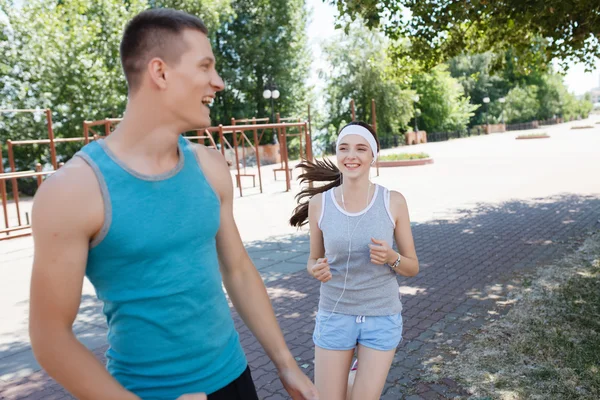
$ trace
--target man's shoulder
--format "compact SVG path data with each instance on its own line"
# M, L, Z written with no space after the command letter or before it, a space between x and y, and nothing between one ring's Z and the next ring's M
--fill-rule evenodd
M222 153L215 149L196 143L191 143L192 148L196 154L198 161L204 172L213 175L213 174L222 175L226 173L229 174L229 165Z
M233 189L232 188L232 180L230 171L230 167L225 158L218 150L204 146L203 144L191 143L191 147L197 156L197 160L203 173L213 188L218 194L221 199L228 198Z
M85 218L86 215L93 215L98 207L102 207L102 199L99 185L93 169L84 160L79 157L74 157L61 168L46 179L38 190L34 198L34 211L51 213L66 220L71 220L71 216L75 218Z
M66 190L70 193L84 194L87 191L92 187L96 180L95 174L92 168L83 158L75 156L62 167L47 178L40 189L43 188L47 191Z

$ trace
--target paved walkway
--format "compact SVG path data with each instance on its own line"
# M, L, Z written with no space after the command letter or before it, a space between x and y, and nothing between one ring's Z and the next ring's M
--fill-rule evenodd
M430 152L436 159L434 166L384 170L376 181L392 188L400 188L409 200L414 222L413 231L421 264L421 273L415 278L400 278L404 307L405 339L399 348L382 399L425 399L448 398L461 392L452 380L443 377L432 383L421 380L424 369L447 357L446 345L458 346L487 320L502 315L507 305L503 297L522 272L573 250L587 233L600 228L600 186L597 180L590 180L585 173L600 170L600 162L593 149L600 148L600 127L587 131L569 131L566 125L544 129L554 137L540 141L515 141L512 133L418 146L414 150ZM287 341L300 366L312 377L313 348L311 338L320 286L304 272L308 249L308 237L304 232L294 233L282 223L289 214L293 193L268 196L249 196L236 200L236 215L243 238L263 237L245 244L262 274ZM36 368L26 336L26 285L31 257L31 241L24 239L0 245L0 310L4 318L0 330L0 399L65 399L72 398ZM287 399L273 367L256 341L233 312L261 399ZM105 326L92 290L86 286L75 330L82 341L102 359ZM267 216L268 227L264 229L256 219ZM277 234L267 238L268 231Z

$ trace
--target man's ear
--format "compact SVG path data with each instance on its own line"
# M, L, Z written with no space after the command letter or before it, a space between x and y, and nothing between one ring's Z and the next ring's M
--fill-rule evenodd
M158 88L162 89L166 89L167 85L166 79L167 73L167 66L165 62L160 58L156 57L149 61L147 68L147 71L151 80Z

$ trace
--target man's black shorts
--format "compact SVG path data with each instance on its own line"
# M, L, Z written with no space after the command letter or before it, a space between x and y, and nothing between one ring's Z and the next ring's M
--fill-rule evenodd
M251 374L249 365L244 372L236 379L228 385L217 391L209 395L208 396L208 400L258 400L258 398Z

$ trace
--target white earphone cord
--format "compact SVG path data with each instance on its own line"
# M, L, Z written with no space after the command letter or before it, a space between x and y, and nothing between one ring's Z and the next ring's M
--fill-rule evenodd
M335 311L339 302L345 293L349 269L349 263L351 254L352 238L363 217L367 214L366 209L369 205L370 189L372 184L369 180L369 187L367 193L367 200L366 204L365 211L357 222L351 234L350 233L350 218L347 213L347 210L345 205L343 184L342 182L341 188L342 192L341 193L342 203L345 213L346 211L347 227L348 237L349 243L348 256L346 266L346 271L343 290L335 304L333 309L327 319L321 324L320 323L317 332L317 338L320 338L323 327L329 320Z

